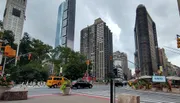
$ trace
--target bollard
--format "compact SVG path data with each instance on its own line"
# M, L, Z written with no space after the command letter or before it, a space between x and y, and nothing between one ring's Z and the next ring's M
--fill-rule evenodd
M118 103L140 103L140 96L133 95L127 94L120 94L118 97Z

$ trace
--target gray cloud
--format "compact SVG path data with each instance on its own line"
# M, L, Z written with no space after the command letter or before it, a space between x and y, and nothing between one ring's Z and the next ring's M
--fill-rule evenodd
M134 44L134 28L136 12L136 7L140 4L144 4L147 10L156 24L158 36L159 44L160 47L168 46L171 47L176 48L176 43L175 39L177 33L180 33L180 18L178 13L177 0L112 0L97 0L77 0L76 11L76 17L75 40L75 50L79 50L80 42L79 37L80 39L80 30L87 26L92 24L96 18L101 17L106 23L107 17L106 17L108 13L110 19L121 29L120 35L114 34L113 33L114 37L119 37L119 41L116 39L114 46L114 51L119 50L127 53L129 60L134 61L134 56L133 54L135 49ZM58 7L62 1L56 0L51 0L51 2L48 0L28 0L28 6L26 11L27 19L24 26L24 31L28 32L31 36L40 39L46 43L51 44L49 45L54 45L55 35L56 29L57 15ZM0 18L1 20L4 10L5 0L0 0ZM167 56L171 59L180 55L174 53L167 50ZM130 68L134 68L132 64L129 64Z

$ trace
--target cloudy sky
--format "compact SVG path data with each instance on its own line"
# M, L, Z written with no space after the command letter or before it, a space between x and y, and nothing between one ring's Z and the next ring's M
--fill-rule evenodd
M180 17L178 11L177 0L77 0L76 11L75 39L75 50L79 52L80 44L80 30L87 26L92 24L96 18L101 17L107 24L113 32L113 50L116 51L118 50L122 52L127 52L129 61L134 61L134 56L133 54L135 50L134 37L134 31L133 33L134 28L136 8L139 4L144 4L155 23L156 23L158 39L159 47L165 48L167 56L170 62L179 66L180 66L180 50L176 49L176 34L180 33ZM24 26L24 32L28 32L32 37L37 38L48 44L54 46L55 38L56 27L58 7L63 0L28 0L26 12L26 20ZM0 20L3 20L3 14L6 2L6 0L0 0ZM132 69L134 68L133 64L129 63L129 67ZM173 49L168 49L167 47L175 48Z

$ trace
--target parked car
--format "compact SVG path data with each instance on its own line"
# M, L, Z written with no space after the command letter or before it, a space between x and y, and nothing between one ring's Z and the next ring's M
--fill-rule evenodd
M78 88L76 89L85 88L92 88L94 86L92 84L86 81L85 81L79 80L81 81L73 81L72 84L72 88Z
M128 82L126 81L124 81L122 82L124 86L127 86Z
M116 80L115 82L115 86L118 87L120 86L123 87L123 83L120 81Z

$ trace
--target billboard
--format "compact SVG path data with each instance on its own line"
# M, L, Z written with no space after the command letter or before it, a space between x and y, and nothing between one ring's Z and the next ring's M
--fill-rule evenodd
M152 81L155 82L160 82L158 83L162 82L166 82L166 77L164 76L152 76Z

